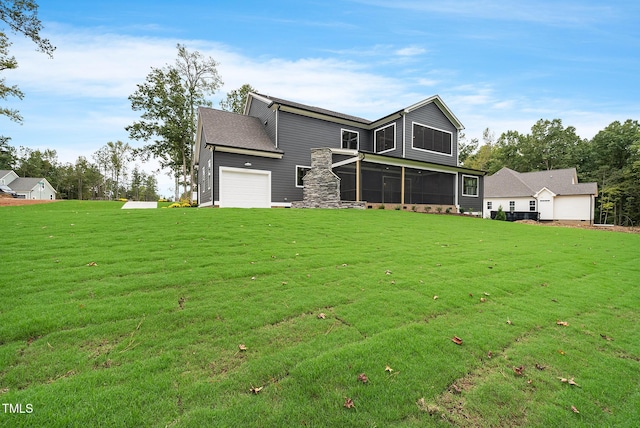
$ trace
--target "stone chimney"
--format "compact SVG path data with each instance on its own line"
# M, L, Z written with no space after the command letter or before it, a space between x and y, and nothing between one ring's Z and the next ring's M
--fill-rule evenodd
M311 150L311 168L304 177L303 201L299 202L293 202L291 207L300 208L364 208L364 202L340 202L340 179L332 170L332 152L330 148L317 148Z

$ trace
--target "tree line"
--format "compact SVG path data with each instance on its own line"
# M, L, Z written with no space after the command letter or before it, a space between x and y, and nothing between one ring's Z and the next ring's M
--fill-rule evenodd
M94 153L90 159L80 155L74 163L64 163L59 161L55 150L48 149L42 150L25 147L14 148L5 142L0 142L0 170L13 170L21 177L45 177L56 190L58 199L104 199L113 200L122 198L146 201L158 200L157 180L154 175L141 170L140 166L134 163L133 151L129 145L120 141L109 142Z
M520 133L516 131L503 132L496 141L494 134L487 128L483 133L482 143L476 138L468 140L462 136L460 147L460 161L464 166L485 171L492 174L504 167L523 172L569 168L576 168L579 182L597 182L599 191L595 215L598 222L635 226L640 224L640 123L636 120L614 121L590 139L579 138L573 126L564 127L560 119L546 120L540 119L531 128L530 133Z

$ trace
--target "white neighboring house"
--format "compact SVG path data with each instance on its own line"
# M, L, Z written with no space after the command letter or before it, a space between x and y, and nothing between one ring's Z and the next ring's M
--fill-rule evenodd
M0 184L3 184L9 187L18 194L18 197L23 199L48 200L55 200L57 192L45 178L20 178L13 170L0 170Z
M595 200L598 190L597 183L578 183L576 168L520 173L505 167L492 175L485 177L483 217L487 218L494 217L501 205L509 220L536 219L547 221L586 221L593 222L594 216Z

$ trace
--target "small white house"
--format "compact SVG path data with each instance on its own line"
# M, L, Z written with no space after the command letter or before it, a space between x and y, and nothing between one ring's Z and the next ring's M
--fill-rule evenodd
M38 200L56 200L56 191L47 180L46 178L20 178L14 171L8 170L0 170L0 184L3 184L9 187L18 194L18 197L23 199Z
M485 177L483 218L494 217L500 206L510 220L531 219L551 221L593 221L594 217L595 199L597 195L597 183L578 183L576 168L520 173L505 167L492 175Z

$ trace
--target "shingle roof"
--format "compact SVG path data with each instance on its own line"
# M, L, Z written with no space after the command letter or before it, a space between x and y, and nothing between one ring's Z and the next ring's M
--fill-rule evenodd
M16 192L27 192L33 190L39 183L39 182L43 180L42 178L34 178L29 177L25 178L18 178L10 183L10 188Z
M291 101L267 95L257 93L255 94L259 96L265 98L278 104L285 105L303 110L306 110L310 112L322 114L329 116L361 123L366 124L373 123L370 120L355 116L345 114L321 108Z
M212 145L278 153L282 153L282 151L276 148L266 132L263 125L258 118L204 107L199 107L199 113L203 127L202 131L204 140L207 144Z
M485 178L484 185L484 197L522 197L533 196L539 191L546 188L557 195L588 195L592 194L597 195L597 183L578 183L576 168L520 173L505 167L494 174Z

